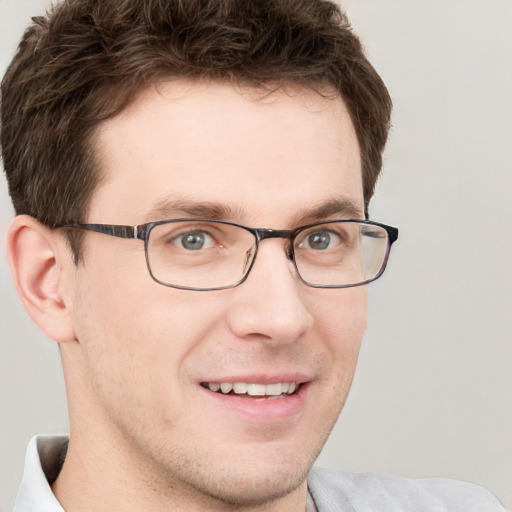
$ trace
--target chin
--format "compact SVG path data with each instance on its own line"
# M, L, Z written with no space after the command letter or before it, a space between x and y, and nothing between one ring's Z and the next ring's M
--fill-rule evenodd
M306 491L302 487L323 443L319 443L315 446L300 446L291 451L289 446L275 445L268 451L264 445L247 451L234 446L226 458L219 454L208 454L212 457L203 458L201 462L197 459L181 465L180 477L196 495L202 495L206 501L217 504L222 503L225 510L242 506L253 507L268 505L296 492L298 496ZM173 477L177 476L175 471Z
M299 488L304 483L311 466L300 468L284 468L279 464L267 470L253 468L244 475L236 474L233 469L220 477L215 478L211 476L196 487L196 491L200 491L205 496L214 501L235 507L248 506L260 506L277 502L295 491L300 492Z

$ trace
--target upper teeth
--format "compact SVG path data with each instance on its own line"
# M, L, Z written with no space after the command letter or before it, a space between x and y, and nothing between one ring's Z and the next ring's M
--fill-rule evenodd
M263 396L267 395L272 396L277 396L284 393L291 394L295 392L297 385L295 382L290 382L267 384L246 383L240 382L233 383L225 382L220 383L208 383L208 388L212 391L221 391L225 394L229 393L232 391L236 394L247 394L251 396Z

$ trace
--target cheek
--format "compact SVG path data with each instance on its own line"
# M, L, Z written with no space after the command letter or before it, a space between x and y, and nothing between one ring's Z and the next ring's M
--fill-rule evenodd
M218 328L222 304L207 295L198 297L193 294L164 287L152 282L147 286L117 282L95 282L86 279L76 297L75 312L80 353L78 357L79 375L72 376L81 388L81 395L86 396L97 412L122 428L127 428L126 411L131 411L130 416L136 424L144 425L144 418L150 417L164 425L175 425L178 418L182 416L191 392L190 381L194 362L199 358L204 340Z
M110 365L110 373L117 374L120 380L123 374L129 374L134 379L156 380L164 375L168 381L171 372L181 378L180 369L188 358L222 321L222 302L214 297L214 293L199 295L189 292L162 286L149 279L133 279L103 278L89 275L78 287L74 306L77 335L83 350L90 359L89 366Z
M333 290L322 290L325 294L313 302L313 314L317 321L317 326L333 350L340 351L341 349L350 351L351 347L358 350L367 325L367 292L365 286Z
M326 437L334 425L346 401L353 379L361 345L367 322L367 304L366 289L362 287L334 290L320 290L324 293L314 301L312 313L316 319L314 336L310 336L310 341L322 355L322 364L318 386L318 395L315 400L314 416L322 419L322 424L326 427Z
M366 329L367 321L367 296L365 286L345 289L335 290L322 290L325 295L315 302L315 311L317 338L321 343L328 362L324 376L331 384L339 396L345 395L350 387L356 367L362 340Z

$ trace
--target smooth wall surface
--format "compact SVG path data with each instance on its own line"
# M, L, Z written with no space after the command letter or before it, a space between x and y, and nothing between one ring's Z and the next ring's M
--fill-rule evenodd
M385 278L371 285L369 326L351 396L341 417L319 460L319 464L346 470L390 473L412 477L441 476L479 483L489 488L512 509L512 151L512 2L508 0L423 0L347 0L343 3L372 60L389 87L395 104L394 126L385 161L385 168L371 210L374 219L400 226L401 234ZM4 176L0 179L0 512L6 512L12 504L22 472L25 447L32 434L67 431L64 385L56 345L39 333L20 305L10 280L5 259L5 233L12 214ZM43 12L49 0L0 0L0 67L3 72L29 19Z

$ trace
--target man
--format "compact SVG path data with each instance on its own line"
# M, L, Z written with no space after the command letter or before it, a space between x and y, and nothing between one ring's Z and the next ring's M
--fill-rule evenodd
M73 0L60 4L46 19L37 19L27 31L2 85L2 152L16 216L9 230L8 252L15 283L25 307L39 327L60 345L68 395L71 437L36 437L29 447L26 472L14 510L50 510L501 510L498 501L478 487L440 480L421 481L310 470L347 398L366 324L366 284L381 276L397 229L367 220L368 206L380 168L388 128L391 103L385 87L364 56L344 17L327 2L178 2L114 0Z

